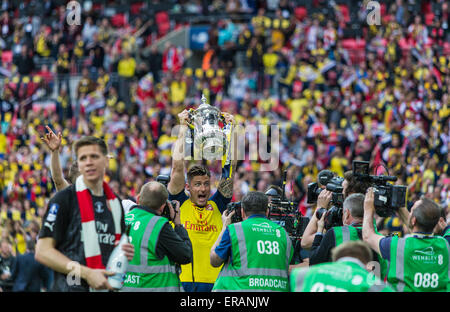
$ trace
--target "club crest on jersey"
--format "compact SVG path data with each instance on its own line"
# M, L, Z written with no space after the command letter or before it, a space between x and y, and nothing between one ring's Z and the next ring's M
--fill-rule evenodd
M101 213L105 212L104 211L103 205L102 202L98 201L97 202L96 201L94 205L95 207L95 211L100 214Z
M54 203L50 206L49 211L49 212L47 216L46 221L50 222L54 222L56 220L56 216L59 208L59 205L55 203Z

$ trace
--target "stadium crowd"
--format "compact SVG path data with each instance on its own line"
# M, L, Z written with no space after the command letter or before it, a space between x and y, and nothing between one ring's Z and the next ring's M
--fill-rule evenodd
M65 177L70 177L69 170L74 159L70 144L85 134L105 138L111 155L107 180L121 198L135 198L143 184L171 170L171 148L176 139L170 132L178 123L176 116L186 108L199 106L202 93L206 95L208 102L233 115L239 124L278 125L280 130L280 166L273 172L260 171L261 162L247 160L238 163L233 200L238 201L250 190L264 191L272 184L281 185L283 171L287 170L286 195L294 201L304 216L311 216L314 207L306 203L306 185L315 181L320 170L329 169L342 177L355 159L370 161L373 167L383 163L388 170L375 172L397 176L397 184L408 186L408 209L422 194L447 208L450 203L450 136L449 121L450 51L448 33L448 3L444 1L384 1L381 7L381 25L367 25L366 1L289 1L285 0L245 1L167 1L170 6L137 2L125 6L127 14L107 14L107 7L96 1L84 1L82 25L69 26L66 21L65 1L46 0L16 3L3 1L0 10L1 37L0 42L3 82L1 98L0 169L0 233L3 264L8 254L16 257L27 252L27 241L35 241L48 201L56 191L50 173L50 152L42 140L48 124L55 133L62 132L60 159ZM205 45L201 69L187 66L191 51L167 43L162 53L150 46L169 31L189 23L175 20L176 13L190 13L221 17L210 25L208 41ZM395 216L385 219L386 231L402 231ZM215 169L212 182L218 183L221 167ZM39 105L42 99L54 101L55 105ZM75 76L81 76L75 88L72 83ZM236 17L250 15L249 20Z

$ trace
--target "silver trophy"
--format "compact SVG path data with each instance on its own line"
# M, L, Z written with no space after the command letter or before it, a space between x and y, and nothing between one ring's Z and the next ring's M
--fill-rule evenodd
M223 129L219 125L219 121L225 122L221 112L218 108L206 103L206 99L203 93L201 98L202 104L195 110L191 109L189 113L191 124L190 126L193 130L192 137L185 143L192 144L193 142L194 154L194 159L205 159L209 160L216 159L222 159L226 149L227 139Z

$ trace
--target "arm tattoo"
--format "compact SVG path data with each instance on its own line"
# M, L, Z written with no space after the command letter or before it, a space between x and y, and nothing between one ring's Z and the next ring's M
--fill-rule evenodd
M225 198L231 198L233 195L233 178L222 178L219 183L218 190Z

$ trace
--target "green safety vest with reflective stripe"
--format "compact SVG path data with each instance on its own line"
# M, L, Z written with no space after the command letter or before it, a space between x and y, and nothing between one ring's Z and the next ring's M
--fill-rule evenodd
M341 226L339 227L334 227L333 229L335 237L336 246L338 246L343 243L349 241L353 241L360 240L360 237L358 236L358 232L356 227L350 226Z
M445 237L449 237L450 235L450 226L443 234L442 236Z
M177 272L175 264L165 256L160 260L156 254L156 248L161 230L166 223L168 223L168 219L138 208L134 208L125 217L126 224L130 225L130 240L134 247L134 256L128 267L124 283L123 291L182 291L181 284Z
M284 228L277 224L263 217L252 217L241 222L229 225L228 228L230 234L232 255L225 263L213 287L213 291L274 291L285 292L289 290L288 275L289 264L293 254L292 242Z
M437 236L432 236L413 234L409 234L402 238L393 236L390 248L390 265L387 278L388 282L392 285L399 291L420 291L424 292L439 291L448 291L450 276L450 248L447 241L443 237Z
M358 234L358 228L360 231L363 227L345 226L335 227L333 229L335 237L335 246L338 246L343 243L348 241L352 241L361 240ZM382 280L386 276L389 264L387 260L383 259L382 257L378 255L378 262L380 265L380 277ZM376 228L376 224L374 224L376 233L379 234Z
M297 268L292 270L290 278L290 289L294 292L394 292L393 288L383 282L373 274L365 270L362 266L363 265L358 259L347 257L339 259L337 262L329 263L324 263L305 268Z

